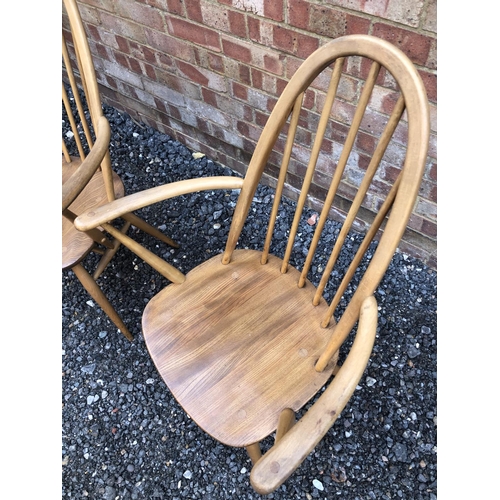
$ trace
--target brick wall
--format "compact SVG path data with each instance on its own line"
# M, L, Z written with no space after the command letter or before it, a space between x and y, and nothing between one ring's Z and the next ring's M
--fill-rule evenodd
M80 0L79 7L86 26L104 101L138 120L172 136L188 146L243 174L268 115L281 91L302 60L331 38L353 33L372 34L390 41L402 49L416 65L424 81L431 106L431 140L426 170L420 194L400 249L420 259L433 268L437 266L436 243L437 234L436 87L436 0L131 0ZM293 178L286 195L295 198Z

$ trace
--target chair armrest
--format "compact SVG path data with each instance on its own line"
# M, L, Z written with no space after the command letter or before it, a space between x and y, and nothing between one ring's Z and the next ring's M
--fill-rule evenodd
M99 133L93 146L89 154L67 181L62 185L62 211L66 210L82 191L95 173L99 167L108 149L111 133L108 121L104 116L98 118L97 129Z
M324 392L305 414L253 467L250 478L251 484L258 493L267 494L273 491L283 483L298 467L328 431L343 410L354 391L365 369L372 351L376 334L377 318L377 302L373 296L368 296L361 305L359 324L356 336L348 357L331 383Z
M186 194L204 190L223 189L241 189L243 183L243 179L237 177L225 176L213 176L179 181L147 189L121 198L85 213L79 216L75 221L75 227L81 231L86 231L99 226L123 215L155 203Z

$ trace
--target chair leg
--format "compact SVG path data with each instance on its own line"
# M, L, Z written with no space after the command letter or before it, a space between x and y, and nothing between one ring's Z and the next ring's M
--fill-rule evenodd
M133 340L133 336L125 325L120 317L91 275L87 272L81 264L76 264L72 269L75 274L87 291L123 334L127 339L131 341Z
M260 446L261 445L257 442L252 444L245 447L248 454L252 462L252 464L254 464L261 458L262 454Z
M280 415L276 432L275 443L276 443L292 428L295 423L295 414L293 410L289 408L287 408L282 411Z
M136 215L132 213L127 214L122 216L122 218L130 222L139 229L164 242L170 246L174 248L179 248L179 244L170 238L166 236L160 231L143 220Z
M104 230L118 240L130 250L165 277L167 279L174 283L183 283L186 277L176 268L144 247L128 236L122 233L113 226L105 222L103 225Z
M101 258L95 271L93 275L94 280L97 280L116 253L119 248L121 243L117 240L113 240L113 246L111 249L107 249ZM131 224L128 220L123 226L120 231L125 235Z

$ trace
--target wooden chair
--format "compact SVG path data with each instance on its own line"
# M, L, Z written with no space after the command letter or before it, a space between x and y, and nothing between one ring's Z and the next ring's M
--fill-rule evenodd
M65 119L69 121L71 132L63 137L62 146L63 217L62 222L62 270L71 269L94 299L129 340L133 339L132 335L95 281L101 274L116 253L122 243L171 281L178 282L184 279L183 274L174 267L127 236L128 228L133 225L173 247L179 247L174 241L131 212L121 215L124 223L120 229L107 222L83 234L74 227L73 222L77 215L103 204L122 197L124 193L123 183L112 169L108 147L110 135L109 125L104 116L92 58L81 18L75 0L64 0L69 23L65 31L63 27L62 48L63 71L62 96ZM103 254L92 277L83 266L82 262L92 250Z
M270 494L290 476L328 431L350 398L368 363L376 333L377 306L374 294L398 246L415 203L425 165L429 136L428 100L417 70L405 55L392 44L370 36L352 35L330 41L307 58L290 80L269 117L248 168L237 203L223 255L215 256L188 272L184 283L169 285L150 300L143 314L142 327L149 353L168 388L192 419L212 437L230 446L246 448L254 464L250 480L257 493ZM308 279L312 264L322 252L321 236L336 193L344 185L341 181L357 137L373 140L371 121L364 122L373 90L377 96L398 94L370 159L335 242L317 287ZM284 255L277 256L270 253L274 228L287 173L291 168L297 147L302 159L305 149L301 121L311 123L314 115L318 125L309 151L310 155ZM271 154L283 158L263 251L236 248L255 193ZM329 303L324 299L325 289L357 214L374 183L377 194L386 195ZM357 71L354 81L365 75L349 131L333 123L333 135L346 137L339 156L320 165L322 142L332 135L331 119L334 114L337 90L346 82L341 74L344 68ZM321 167L323 174L329 165L332 175L312 241L303 263L294 267L289 263L313 176ZM158 187L117 201L78 218L75 225L87 230L132 208L153 203L171 195L176 186L169 185L161 194ZM405 133L406 154L395 182L384 189L380 164L394 135L400 141ZM357 332L351 348L340 369L337 365L339 350L357 322ZM275 432L275 444L262 455L259 442ZM339 306L350 282L355 291L346 306ZM311 399L314 403L294 425L296 413ZM325 93L318 91L324 80L320 73L327 78ZM321 111L310 104L312 95L316 106L323 103ZM364 272L358 277L360 264Z

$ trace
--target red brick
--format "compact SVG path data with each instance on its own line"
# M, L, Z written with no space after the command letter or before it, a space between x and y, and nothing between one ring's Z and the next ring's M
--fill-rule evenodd
M277 98L270 97L267 99L266 108L268 110L270 114L271 113L275 106L277 101Z
M276 26L274 29L273 38L274 46L287 52L294 54L296 50L296 32L292 30L284 28L280 26Z
M316 96L316 92L309 88L309 89L306 90L303 100L302 106L306 109L312 110L317 103Z
M169 68L174 67L175 63L173 58L168 55L164 53L159 53L158 56L158 62L160 66Z
M288 7L288 16L290 25L303 29L307 29L309 21L309 14L311 6L311 3L303 0L290 0Z
M130 52L129 44L127 39L119 35L115 35L115 39L121 52L128 53Z
M372 154L375 148L376 142L376 138L369 134L365 133L361 131L357 135L355 145L356 148L369 154Z
M374 62L370 59L364 57L359 59L355 58L350 58L346 59L346 63L343 70L352 76L357 77L365 81L367 77ZM387 77L387 73L386 68L382 67L379 72L376 82L376 84L382 86L396 89L396 86L393 80L389 80Z
M277 95L281 95L283 92L288 82L287 80L281 79L277 79L277 87L276 89Z
M260 126L263 127L266 125L269 115L256 110L255 113L255 123Z
M165 113L167 113L167 108L166 110L165 104L163 100L158 98L159 97L154 97L154 100L157 108Z
M249 122L253 122L254 116L254 110L251 106L244 104L242 104L243 108L243 112L242 115L243 119Z
M179 15L184 16L186 15L184 6L184 2L181 0L167 0L168 13L169 12L170 13Z
M131 70L137 74L142 75L143 73L142 67L137 59L129 57L127 57Z
M437 102L437 76L436 74L424 71L418 71L423 81L427 94L428 99L433 102Z
M427 219L423 219L421 230L423 234L432 238L436 238L437 236L437 224L434 222Z
M354 34L368 34L370 30L371 25L371 21L365 18L350 14L346 14L346 24L345 35Z
M154 52L150 49L148 47L142 46L141 48L140 46L145 61L154 64L156 63L156 57Z
M283 0L274 0L272 1L264 1L264 16L269 19L276 21L284 21L283 12Z
M373 27L373 35L379 37L392 43L399 48L417 65L424 65L427 61L432 42L432 39L426 36L411 31L380 23L376 23Z
M99 43L96 43L95 46L97 53L102 59L106 60L110 60L110 57L108 53L108 49L103 45Z
M100 34L98 30L94 25L90 24L86 24L86 30L88 31L89 35L90 38L97 42L101 42L102 40Z
M194 82L204 86L208 85L208 78L204 74L199 71L193 66L189 64L182 61L178 61L177 64L180 71Z
M155 80L156 78L156 73L154 67L151 65L143 62L144 72L150 79Z
M120 52L116 51L113 52L113 53L115 61L122 66L128 69L130 68L129 66L128 59L125 55Z
M209 89L203 87L202 92L203 102L204 102L214 107L214 108L218 108L217 100L217 96L216 93Z
M248 92L247 87L246 87L235 82L233 82L232 85L232 90L233 96L242 100L247 101L248 97Z
M169 28L169 33L184 40L188 40L199 45L201 45L216 51L220 53L220 38L217 31L200 26L187 21L171 17L169 17L167 21Z
M228 18L230 30L232 34L243 38L247 38L246 16L240 12L228 10Z
M247 65L240 64L239 67L239 82L249 86L251 85L251 83L250 69Z
M284 62L284 76L285 76L289 79L294 75L299 67L303 61L303 60L290 56L286 56Z
M248 123L238 120L236 126L237 129L244 137L248 137L249 135L249 128Z
M358 166L360 170L365 171L367 170L372 157L372 155L366 155L360 152L358 152Z
M168 107L169 114L174 118L178 120L181 118L181 114L179 110L175 105L169 104Z
M318 48L319 44L318 39L310 36L299 33L294 30L275 25L273 28L273 41L274 47L296 55L305 59L309 55Z
M199 130L205 133L210 134L210 128L208 122L205 118L200 117L196 117L197 125L198 130Z
M186 6L187 16L188 18L197 22L203 23L203 18L200 4L200 0L190 0L186 2L185 1Z
M115 79L111 76L109 75L105 75L105 78L107 82L109 87L115 89L117 89L117 83Z
M223 53L227 56L241 62L248 63L252 62L252 54L249 48L233 42L224 38L222 41Z
M253 88L263 89L263 76L262 72L257 70L254 68L252 68L251 72L252 84Z
M398 100L400 94L397 92L391 92L383 97L382 102L382 106L380 110L381 111L389 115L392 113Z
M431 189L429 195L429 200L435 202L433 203L437 203L437 187L435 184Z
M437 181L437 165L436 163L432 163L430 168L429 171L429 178L434 181Z
M280 59L272 55L273 56L266 54L265 53L263 63L264 61L264 66L265 70L275 74L278 75L282 75L283 73L283 65Z
M253 41L260 43L261 39L260 32L260 20L257 18L251 17L247 17L248 35L249 39Z
M401 169L393 166L387 165L386 165L382 172L381 170L383 169L379 169L379 174L380 178L392 184L394 183L401 172Z
M220 73L224 73L224 61L222 57L220 55L209 52L208 55L208 59L209 67L213 70Z

